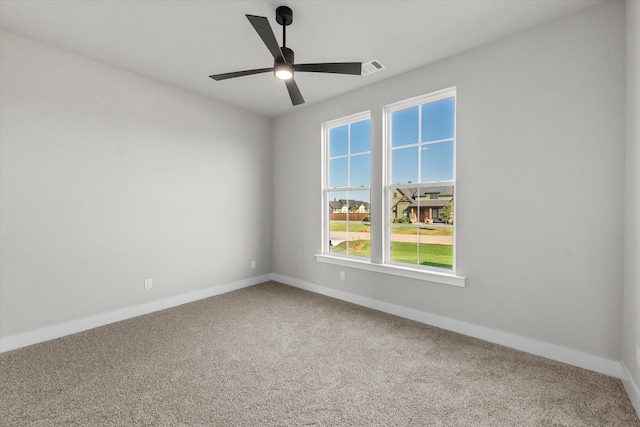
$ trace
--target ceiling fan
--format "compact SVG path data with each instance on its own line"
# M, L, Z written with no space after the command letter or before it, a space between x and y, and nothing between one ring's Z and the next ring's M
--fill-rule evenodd
M264 68L217 74L209 76L216 81L273 71L276 78L284 81L294 106L305 102L299 89L293 77L295 72L308 72L331 73L355 75L361 75L362 62L321 63L301 64L294 64L294 51L286 47L286 27L293 22L293 14L291 8L284 6L279 6L276 10L276 20L283 28L283 47L279 46L272 29L266 17L257 16L246 14L246 16L273 56L274 60L274 67Z

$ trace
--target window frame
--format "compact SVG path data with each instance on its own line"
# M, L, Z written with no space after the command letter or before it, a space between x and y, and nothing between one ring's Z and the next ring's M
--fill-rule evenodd
M384 106L382 110L383 122L383 189L384 193L383 202L383 223L384 227L382 241L383 263L388 265L399 266L411 266L416 269L446 273L456 274L456 239L457 235L456 228L457 221L454 220L452 225L453 231L452 265L451 269L428 266L415 265L391 260L391 230L392 226L390 214L391 208L391 192L398 188L423 188L453 185L453 193L454 207L457 200L456 195L457 189L456 180L457 124L457 88L452 87L392 103ZM419 137L416 145L418 149L418 171L421 171L420 162L421 155L420 151L422 146L446 141L453 140L453 180L418 182L410 184L392 184L392 152L394 148L392 144L392 113L422 105L454 97L453 138L422 142ZM421 129L421 114L419 114L418 129Z
M362 112L322 123L322 159L321 178L322 182L321 201L322 210L321 223L322 230L321 234L322 238L322 255L336 257L342 257L358 261L370 262L370 257L365 257L348 254L340 254L331 252L329 243L330 239L330 232L329 227L330 221L328 216L330 207L329 193L337 191L369 191L371 197L371 179L372 175L371 160L371 139L369 142L369 165L370 177L368 186L346 187L337 187L333 188L329 187L329 175L328 177L329 163L331 157L329 151L330 129L364 120L371 120L371 112L368 110ZM349 150L347 157L352 155ZM356 155L361 155L357 152ZM371 200L369 204L371 207Z
M390 217L390 172L391 150L390 131L391 109L410 108L410 103L417 105L448 98L455 97L454 117L454 157L453 176L454 194L454 204L457 199L456 169L457 139L457 115L458 99L456 86L399 101L374 109L365 111L322 123L321 134L321 250L315 257L318 262L396 276L458 287L466 287L466 278L457 274L456 240L457 234L455 227L453 233L453 260L451 269L402 263L389 262L390 248L390 237L387 232L391 228ZM371 180L369 185L371 210L371 247L370 258L329 252L329 203L328 194L331 190L328 186L328 133L330 128L361 120L370 119L371 132L370 149L370 172ZM371 110L381 113L381 117L372 117ZM374 207L375 199L383 202ZM455 218L453 227L459 222ZM378 158L378 165L373 158ZM432 185L445 185L441 183Z

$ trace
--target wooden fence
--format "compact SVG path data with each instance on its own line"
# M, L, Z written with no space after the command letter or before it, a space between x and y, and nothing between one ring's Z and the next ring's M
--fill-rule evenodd
M329 215L329 220L340 221L346 221L348 216L349 221L362 221L371 214L367 213L332 213L330 214Z

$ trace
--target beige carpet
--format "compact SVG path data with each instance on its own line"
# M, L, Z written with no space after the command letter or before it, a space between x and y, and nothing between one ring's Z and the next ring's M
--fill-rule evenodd
M620 380L588 371L279 284L271 282L84 332L0 355L0 425L5 426L197 425L234 426L640 426Z

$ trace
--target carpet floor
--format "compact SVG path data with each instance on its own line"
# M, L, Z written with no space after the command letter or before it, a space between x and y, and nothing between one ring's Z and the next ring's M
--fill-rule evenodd
M589 371L277 283L266 283L5 353L0 355L0 425L5 426L179 426L619 426L640 427L638 419L619 379Z

